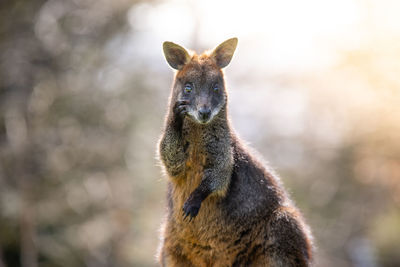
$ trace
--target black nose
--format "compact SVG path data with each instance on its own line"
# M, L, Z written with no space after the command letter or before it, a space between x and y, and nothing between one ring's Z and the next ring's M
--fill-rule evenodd
M203 107L201 108L200 108L199 112L199 116L201 120L206 121L210 118L211 112L210 108Z

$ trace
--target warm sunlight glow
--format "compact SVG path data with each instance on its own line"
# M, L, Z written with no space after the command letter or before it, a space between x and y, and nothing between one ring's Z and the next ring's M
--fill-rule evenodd
M233 36L239 37L240 44L251 48L264 50L264 52L257 56L259 65L271 64L275 67L290 68L317 68L325 64L332 64L335 60L335 54L326 52L334 48L359 45L366 33L359 29L365 18L359 4L356 0L322 1L315 0L297 1L261 1L251 0L246 2L246 6L240 1L231 1L227 0L217 1L208 0L200 1L191 1L176 0L153 7L145 3L132 8L128 16L131 26L144 32L155 32L160 40L173 40L191 45L190 41L201 49L214 45L225 38Z

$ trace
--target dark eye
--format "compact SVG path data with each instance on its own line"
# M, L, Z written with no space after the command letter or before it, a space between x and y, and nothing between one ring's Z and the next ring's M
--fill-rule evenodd
M213 91L217 92L218 90L219 92L219 86L220 85L217 84L213 85Z
M184 88L185 92L190 93L192 90L192 85L190 83L186 83Z

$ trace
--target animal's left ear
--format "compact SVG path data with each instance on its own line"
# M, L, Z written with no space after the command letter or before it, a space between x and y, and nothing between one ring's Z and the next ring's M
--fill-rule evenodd
M219 45L219 46L215 48L211 55L215 60L219 68L223 68L227 66L230 62L232 58L236 48L238 41L239 40L235 37L227 40Z

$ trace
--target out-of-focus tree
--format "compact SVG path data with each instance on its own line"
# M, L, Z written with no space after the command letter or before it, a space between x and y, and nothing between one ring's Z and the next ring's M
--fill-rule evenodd
M123 85L117 85L122 74L109 63L109 50L116 49L112 42L127 33L126 12L137 3L123 0L111 1L19 0L15 1L1 1L0 6L0 118L0 263L7 266L126 266L135 262L132 256L133 193L132 172L128 170L126 160L130 137L135 131L138 118L133 106L146 104L140 92L143 88L140 74L128 73Z

